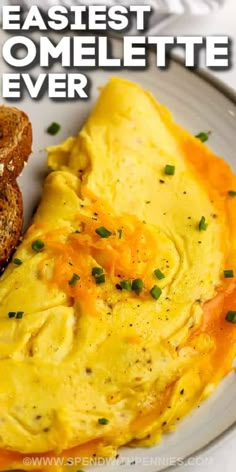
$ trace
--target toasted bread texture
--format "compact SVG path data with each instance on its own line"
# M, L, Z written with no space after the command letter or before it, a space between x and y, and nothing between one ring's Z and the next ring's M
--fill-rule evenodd
M23 219L23 211L22 196L19 188L15 180L21 172L31 152L32 138L32 128L28 117L24 112L13 107L4 106L0 106L0 271L2 271L6 265L18 243L21 235Z
M10 181L14 181L21 172L31 152L32 138L32 128L28 117L24 112L17 109L17 108L5 106L0 106L0 190Z
M15 249L19 241L21 234L22 229L23 213L23 209L22 196L20 190L15 180L6 184L4 188L0 192L0 270L1 272L4 268Z

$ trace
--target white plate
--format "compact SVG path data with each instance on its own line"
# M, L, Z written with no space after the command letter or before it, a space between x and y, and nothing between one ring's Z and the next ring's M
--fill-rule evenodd
M201 131L212 131L209 144L216 153L223 156L236 170L235 143L236 125L236 100L224 87L215 86L208 80L187 70L176 61L172 61L168 70L162 71L156 69L154 62L154 55L150 52L150 68L144 71L131 70L115 71L108 71L100 70L89 72L89 76L91 80L91 99L86 101L55 102L45 97L39 101L34 101L27 96L21 101L14 104L27 112L32 122L34 135L33 154L28 165L19 180L24 197L25 215L25 223L28 224L36 204L40 197L43 178L46 173L46 155L44 148L49 145L59 142L68 136L77 133L90 111L99 93L97 88L105 83L114 74L137 82L152 92L159 101L167 105L172 111L177 122L184 126L191 132L195 134ZM134 449L124 448L121 452L117 465L96 466L93 471L107 472L111 469L126 472L133 470L137 472L157 472L172 464L174 458L184 458L192 455L213 442L218 438L222 439L231 434L236 420L236 391L235 374L231 373L221 384L214 394L189 416L180 423L176 432L165 435L161 444L149 449ZM55 137L51 137L44 131L53 120L61 123L61 132ZM113 40L113 52L116 57L120 49L120 44L118 40ZM31 73L36 75L40 72L36 67ZM7 67L1 63L1 73ZM132 469L130 463L135 460L136 464ZM2 42L5 38L2 32L0 38Z

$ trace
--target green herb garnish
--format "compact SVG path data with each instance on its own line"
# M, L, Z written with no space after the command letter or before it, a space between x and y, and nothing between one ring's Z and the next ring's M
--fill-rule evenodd
M144 284L142 280L138 278L139 279L134 279L132 283L132 289L135 293L139 295L142 291L144 287Z
M204 230L205 231L207 229L208 225L206 222L206 220L204 216L202 216L198 226L200 231Z
M52 122L50 126L47 129L47 133L53 136L57 134L60 130L61 128L60 124L59 124L56 122Z
M94 231L102 238L107 238L111 236L113 234L110 231L105 228L105 227L102 226L98 228Z
M24 313L25 312L20 311L18 312L10 312L8 313L8 317L11 318L21 319L23 317Z
M95 276L95 278L96 284L100 284L105 283L105 274L100 274L102 275Z
M93 276L101 275L103 272L103 268L99 267L93 267L91 273Z
M174 175L175 173L175 166L171 165L166 165L165 168L165 174L168 175Z
M156 285L154 285L150 291L151 296L156 300L158 300L160 297L162 293L162 290Z
M202 142L204 143L205 142L209 139L209 134L205 132L201 132L195 136L198 139Z
M234 276L234 271L232 270L224 270L224 277L227 278L233 278Z
M156 277L160 280L164 278L165 278L165 276L161 271L160 269L156 269L155 271L154 269L154 273Z
M229 190L228 193L229 196L234 197L236 196L236 191L232 190Z
M109 422L110 421L106 418L99 418L98 421L99 424L102 425L107 425Z
M122 229L119 229L117 230L118 234L118 239L121 239L122 237Z
M17 258L16 257L13 261L14 264L18 266L22 265L23 263L23 261L21 259Z
M32 244L32 248L34 251L38 253L38 252L42 251L42 250L45 246L44 242L41 240L35 240Z
M80 276L79 275L74 273L72 277L69 282L68 282L71 287L74 287L79 280L80 280Z
M124 280L120 282L120 285L122 289L130 291L132 290L132 285L131 280Z
M103 272L103 268L99 267L93 267L91 272L92 276L94 276L96 284L100 284L105 283L105 274Z
M225 319L229 322L234 323L236 323L236 311L228 311Z

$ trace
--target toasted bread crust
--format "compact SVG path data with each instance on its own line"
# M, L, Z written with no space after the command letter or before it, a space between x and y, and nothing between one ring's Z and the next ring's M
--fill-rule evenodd
M4 188L7 182L14 181L21 172L31 152L32 138L32 127L27 115L22 111L18 110L17 108L5 106L0 106L0 189Z
M21 172L31 152L32 138L32 129L31 124L27 116L24 112L13 107L4 106L0 106L0 272L4 269L19 241L21 235L23 219L23 209L22 196L19 188L15 180Z
M18 185L15 181L7 183L5 187L0 191L0 271L2 271L11 256L17 245L21 236L23 216L23 207L22 196Z

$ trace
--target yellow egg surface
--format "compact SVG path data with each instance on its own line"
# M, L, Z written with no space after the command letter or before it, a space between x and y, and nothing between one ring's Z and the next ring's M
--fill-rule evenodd
M235 224L232 216L235 211L235 201L228 191L236 189L235 178L227 164L218 158L202 143L174 123L168 110L137 85L114 77L103 89L95 107L79 135L49 149L48 164L51 171L45 181L41 202L30 227L0 282L0 470L22 468L22 458L35 454L63 457L67 454L113 456L123 444L151 446L160 440L163 432L174 428L177 421L213 390L221 378L230 370L235 352L235 325L225 319L227 310L236 310L234 278L224 278L224 270L235 268Z

